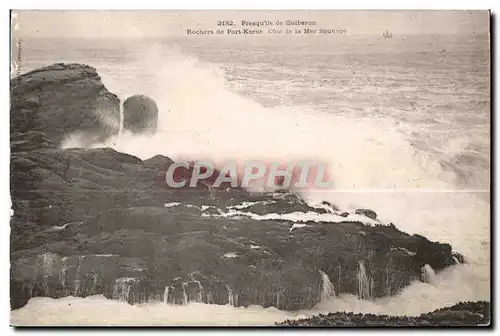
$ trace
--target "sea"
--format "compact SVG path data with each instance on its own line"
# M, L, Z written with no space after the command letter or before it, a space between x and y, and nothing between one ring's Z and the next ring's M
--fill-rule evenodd
M32 298L26 306L11 312L11 324L62 325L268 325L285 320L338 311L414 316L463 301L490 300L490 164L491 135L490 88L490 40L488 35L412 35L383 38L379 35L344 35L330 36L197 36L120 39L93 38L89 39L51 38L24 39L22 44L21 73L57 62L77 62L96 67L105 86L122 100L134 94L145 94L156 100L160 110L159 131L153 136L135 136L124 131L96 147L108 147L146 159L160 153L175 159L208 159L214 162L257 160L284 162L291 160L317 160L326 164L334 183L334 188L301 190L300 195L310 202L327 200L344 209L371 208L381 218L410 234L416 233L436 241L450 243L454 251L464 254L466 263L455 265L433 275L433 281L413 283L396 296L369 301L345 294L326 298L313 309L293 312L257 306L239 307L194 303L178 306L157 302L132 306L124 302L109 300L99 295L86 298ZM71 135L61 147L80 146L81 139Z

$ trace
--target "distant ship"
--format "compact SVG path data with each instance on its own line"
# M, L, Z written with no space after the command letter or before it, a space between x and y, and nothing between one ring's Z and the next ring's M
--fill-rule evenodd
M390 32L386 29L386 31L381 35L385 38L392 38L392 33Z

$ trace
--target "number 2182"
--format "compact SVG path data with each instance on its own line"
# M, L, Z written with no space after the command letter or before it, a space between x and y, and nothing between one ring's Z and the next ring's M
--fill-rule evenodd
M217 21L217 26L232 26L234 25L232 20L230 21Z

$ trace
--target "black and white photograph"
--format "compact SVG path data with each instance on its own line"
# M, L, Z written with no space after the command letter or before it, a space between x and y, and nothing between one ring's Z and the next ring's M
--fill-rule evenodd
M491 12L483 10L19 10L10 10L10 326L15 327L151 326L160 327L351 327L488 327L492 325L491 243Z

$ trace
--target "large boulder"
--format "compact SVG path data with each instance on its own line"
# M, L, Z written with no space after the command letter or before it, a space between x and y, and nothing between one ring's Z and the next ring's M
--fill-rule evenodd
M11 124L11 136L32 132L43 132L56 147L68 136L78 131L82 135L82 139L88 139L89 144L95 141L101 141L110 136L118 133L120 120L120 103L118 97L107 90L101 80L95 68L86 65L58 63L26 73L11 80L10 89L11 107L10 112ZM36 147L36 142L31 145Z
M158 125L158 108L156 102L152 99L143 95L134 95L125 100L123 107L123 128L137 134L145 133L148 134L152 134L156 132Z

